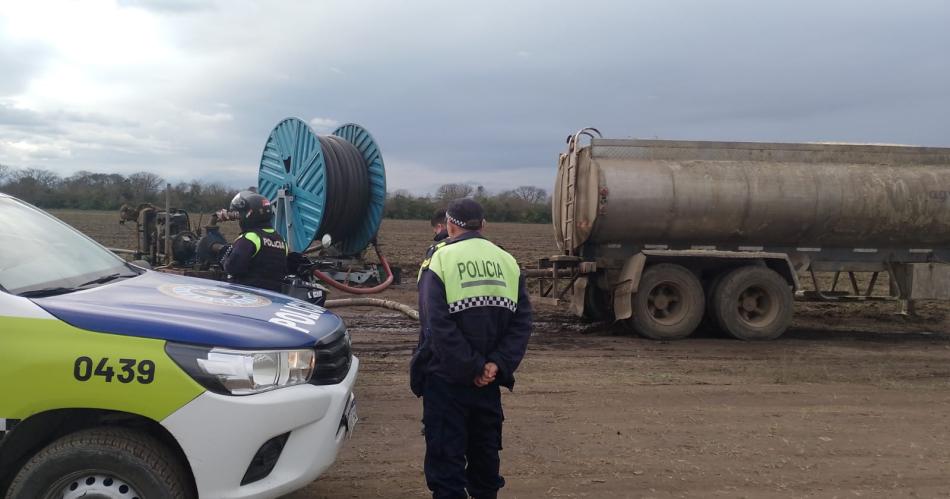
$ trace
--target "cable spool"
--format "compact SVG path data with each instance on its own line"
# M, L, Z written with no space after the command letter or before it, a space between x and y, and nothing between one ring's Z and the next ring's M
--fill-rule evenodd
M287 118L276 125L265 144L259 170L258 191L274 204L276 213L274 226L289 243L292 251L303 252L316 239L329 233L335 246L345 255L356 255L362 252L376 237L382 218L386 194L384 165L378 146L368 131L356 124L343 125L327 136L318 136L306 122L296 118Z

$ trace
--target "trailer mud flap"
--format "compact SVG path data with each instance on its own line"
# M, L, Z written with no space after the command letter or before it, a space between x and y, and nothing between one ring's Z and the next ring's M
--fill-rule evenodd
M584 315L586 303L586 291L588 284L588 276L581 276L576 279L573 285L571 302L570 307L571 312L577 317L581 317Z
M646 260L646 256L642 253L637 253L628 259L624 265L619 276L618 283L614 288L613 293L613 307L615 316L615 320L622 320L632 317L632 309L631 296L637 292L640 279Z

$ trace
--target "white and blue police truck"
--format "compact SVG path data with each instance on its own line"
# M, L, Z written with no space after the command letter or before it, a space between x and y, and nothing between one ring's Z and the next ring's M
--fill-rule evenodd
M357 421L353 389L359 363L351 352L350 338L342 319L327 310L287 296L247 287L145 270L127 262L59 220L15 198L0 194L0 232L5 236L0 251L0 437L0 497L15 499L99 497L108 498L266 498L280 496L309 484L333 463L338 451Z

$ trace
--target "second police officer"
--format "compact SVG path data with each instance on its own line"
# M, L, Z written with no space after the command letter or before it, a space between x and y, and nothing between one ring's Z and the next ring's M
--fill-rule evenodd
M273 210L267 197L251 191L241 191L232 200L229 210L237 215L242 233L226 251L222 259L222 264L231 281L240 284L281 292L284 277L288 272L287 259L288 251L287 246L282 237L271 225Z

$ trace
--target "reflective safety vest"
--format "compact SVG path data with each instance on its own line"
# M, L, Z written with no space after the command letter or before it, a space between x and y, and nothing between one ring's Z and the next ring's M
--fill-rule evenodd
M520 276L520 267L512 256L488 240L478 237L474 237L463 241L435 244L433 253L423 264L420 273L427 269L435 273L444 284L449 313L456 313L469 308L484 306L498 306L507 308L514 312L517 308Z
M274 228L266 228L253 231L244 232L241 236L251 242L256 249L246 274L236 277L235 281L239 283L276 291L281 291L283 277L288 273L287 262L288 249L286 243Z
M243 233L241 236L251 242L255 247L254 257L261 251L262 246L273 248L279 251L283 251L285 256L289 253L286 244L280 236L276 234L276 230L272 228L262 229L261 231L264 235L263 239L257 232L251 231Z
M431 258L436 251L441 248L448 244L449 240L444 239L440 241L433 244L428 248L425 259L423 261L420 266L417 277L417 284L421 279L423 271L427 270L431 262Z

